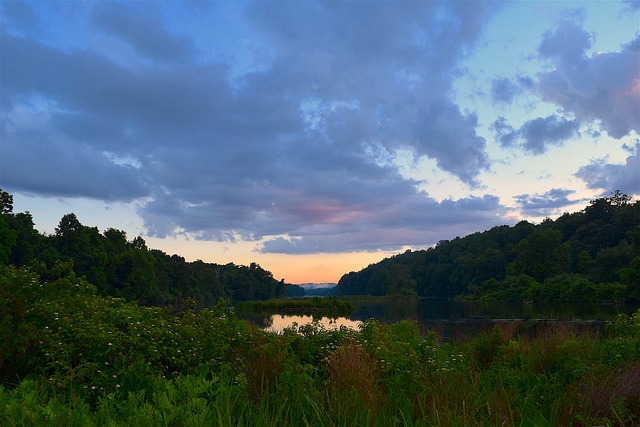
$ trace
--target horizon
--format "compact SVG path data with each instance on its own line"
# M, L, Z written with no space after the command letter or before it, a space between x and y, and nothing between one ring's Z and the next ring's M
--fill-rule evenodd
M408 248L401 252L389 255L363 266L362 268L341 273L337 280L333 282L329 281L321 282L289 282L285 280L285 284L318 288L323 287L328 287L337 286L339 280L342 276L350 273L351 272L358 272L371 265L398 254L408 251L429 249L425 246L424 248L416 249ZM150 246L146 240L145 241L149 250L160 250L167 253L170 255L176 255L184 257L187 262L202 260L201 258L190 259L179 253L166 252L162 249ZM247 266L256 261L240 262L233 261L221 262L214 261L205 261L215 264L222 265L230 263ZM55 229L49 232L44 232L35 225L35 229L43 235L51 235L55 234ZM468 234L461 236L458 235L452 238L458 237L463 238L475 233L480 233L490 230L486 229L484 230L477 230ZM263 265L257 264L261 267L273 273L275 279L280 280L273 271ZM15 200L13 213L28 212L28 211L15 210ZM110 228L116 228L114 227L108 227L104 229L99 229L100 233L102 233ZM128 236L129 242L138 236ZM560 216L553 218L546 217L545 219L557 220ZM630 201L632 203L638 201L633 196ZM94 225L82 223L83 226L94 227ZM540 224L532 221L528 221L535 225ZM585 209L581 209L575 212L581 212ZM499 224L495 226L507 225L509 224ZM616 192L611 192L610 195L612 195ZM435 244L431 246L431 248L436 246ZM35 217L34 219L34 224L36 224ZM508 225L513 227L514 224ZM447 241L451 239L443 239ZM569 213L576 213L574 212L566 212Z
M640 190L640 2L626 0L603 2L287 2L43 2L14 0L0 5L0 187L14 196L14 212L30 211L40 233L52 233L63 215L74 212L83 225L123 230L129 240L141 235L150 247L194 261L248 265L253 261L287 283L337 283L341 276L405 251L431 248L438 242L525 220L534 223L584 209L590 201L619 190L637 199Z

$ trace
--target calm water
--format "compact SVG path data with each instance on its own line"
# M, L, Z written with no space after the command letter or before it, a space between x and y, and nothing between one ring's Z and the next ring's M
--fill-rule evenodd
M388 323L404 320L417 321L423 334L433 329L445 340L464 339L493 328L494 324L519 322L522 328L533 329L550 325L560 325L572 327L578 331L597 333L603 330L606 321L615 319L618 314L623 313L628 315L636 311L640 305L622 304L531 304L496 302L459 302L442 299L402 299L394 300L353 302L357 309L351 316L332 319L323 317L314 319L329 329L344 326L357 329L361 322L371 318ZM255 314L239 316L266 330L279 332L295 323L299 326L315 321L312 316Z

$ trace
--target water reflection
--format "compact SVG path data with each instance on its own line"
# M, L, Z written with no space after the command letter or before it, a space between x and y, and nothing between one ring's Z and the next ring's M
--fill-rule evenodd
M330 330L339 329L345 327L356 330L360 327L361 321L357 320L352 320L348 318L342 317L337 318L319 317L314 318L313 316L305 315L283 315L278 314L274 315L271 315L271 325L263 329L272 332L281 333L284 329L293 327L295 325L300 326L312 323L314 321L321 325L326 329Z
M534 331L549 325L570 327L577 332L599 333L603 331L606 321L615 319L618 314L630 315L639 308L640 304L567 304L555 303L531 304L496 302L460 302L443 299L402 299L386 300L374 300L352 301L357 310L349 317L329 318L315 318L309 315L255 314L239 316L265 330L280 333L286 328L292 327L294 323L300 326L316 321L328 329L338 329L343 326L357 330L362 322L372 318L385 323L389 323L408 320L417 322L422 332L435 330L441 338L448 341L469 338L498 324L517 323L521 330Z

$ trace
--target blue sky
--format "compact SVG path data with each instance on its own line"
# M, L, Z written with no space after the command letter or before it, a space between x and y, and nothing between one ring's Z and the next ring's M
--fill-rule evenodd
M441 240L527 219L534 222L584 208L591 199L619 190L640 196L639 134L640 130L640 22L638 1L570 2L436 2L142 2L27 2L10 0L1 2L0 77L0 187L14 195L14 210L31 212L39 231L52 233L63 214L74 211L84 225L126 230L130 239L141 234L151 247L211 262L258 263L289 282L326 282L407 248L426 248Z

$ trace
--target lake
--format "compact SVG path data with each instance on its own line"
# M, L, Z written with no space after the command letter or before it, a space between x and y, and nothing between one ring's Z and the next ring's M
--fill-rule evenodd
M364 321L372 318L385 323L396 322L402 320L417 321L422 334L434 329L444 340L462 340L491 329L497 324L519 322L519 324L532 330L550 325L570 327L578 332L598 333L604 330L605 321L614 320L618 314L632 314L639 308L640 304L544 303L528 304L504 302L462 302L443 299L377 299L373 300L352 301L357 310L349 316L332 319L324 317L315 319L328 329L344 326L355 329ZM239 314L238 317L249 321L262 329L279 333L295 323L299 326L315 321L311 315L267 314Z

